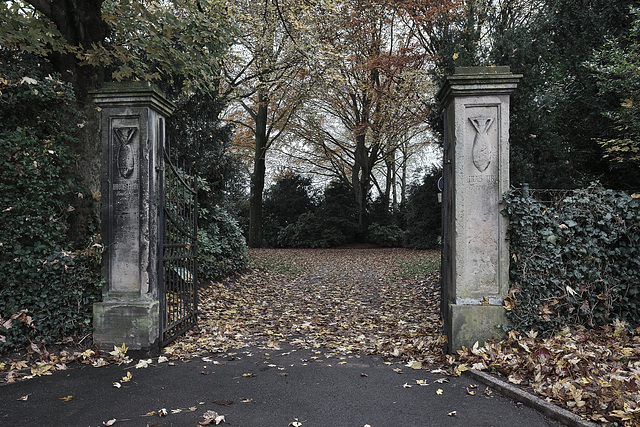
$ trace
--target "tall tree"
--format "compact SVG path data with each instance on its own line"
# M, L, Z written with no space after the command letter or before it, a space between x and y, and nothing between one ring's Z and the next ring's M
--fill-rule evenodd
M424 69L424 56L415 53L407 34L407 28L399 21L394 9L384 2L350 0L343 1L330 17L324 15L316 22L314 31L319 36L315 66L323 70L322 77L314 81L314 94L292 128L292 132L306 144L298 157L305 157L315 166L316 170L339 179L351 186L358 209L358 221L361 228L366 227L367 204L373 186L383 194L389 194L394 176L394 154L402 138L412 127L419 126L426 114L424 98L429 91L428 76ZM384 187L377 182L375 171L382 164L388 178Z
M608 134L613 124L602 113L616 107L612 98L599 94L595 77L586 65L594 49L602 46L608 38L618 38L628 30L631 21L628 7L634 1L626 0L607 1L567 0L541 0L533 2L534 11L524 16L518 9L507 9L508 2L501 2L503 9L495 10L490 18L492 22L490 63L511 66L512 71L524 75L512 100L511 138L511 179L513 183L526 182L538 188L570 188L587 184L598 178L604 185L619 187L621 175L610 171L596 140Z
M619 106L603 113L613 124L608 134L596 141L605 149L605 157L610 163L612 169L621 173L624 178L621 183L626 189L638 188L640 182L640 52L640 7L630 9L635 18L628 34L618 39L610 38L602 49L597 49L589 66L595 73L601 95L618 100Z
M111 0L26 0L0 2L0 45L4 49L15 53L17 58L22 51L40 54L44 61L49 61L62 77L73 84L78 106L84 119L80 121L80 134L74 149L79 156L76 178L84 195L99 194L100 180L100 145L98 139L96 110L90 106L88 93L106 80L141 79L153 81L178 76L189 85L207 90L213 87L211 77L216 77L217 61L225 44L226 22L223 2L218 0L161 1L149 0L141 2L119 2ZM91 197L78 197L74 212L75 217L69 233L70 240L81 246L90 233L89 224L94 215L95 205Z
M262 205L265 182L267 150L277 141L299 105L299 98L306 75L304 57L299 45L299 32L293 27L293 18L298 7L294 1L258 0L245 0L232 3L231 12L237 25L233 46L224 64L225 94L238 107L230 112L229 119L241 128L235 139L238 146L245 151L251 150L253 167L250 179L250 211L248 241L249 247L261 247L263 243L263 224Z

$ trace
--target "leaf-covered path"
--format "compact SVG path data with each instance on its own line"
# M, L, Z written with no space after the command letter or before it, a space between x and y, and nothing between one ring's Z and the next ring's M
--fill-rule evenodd
M442 359L441 326L439 315L439 252L398 249L364 249L353 248L324 250L250 250L251 268L241 275L223 282L215 282L200 292L200 324L164 352L179 355L192 355L207 352L219 352L256 344L272 346L285 342L304 348L322 348L339 353L363 352L432 364Z

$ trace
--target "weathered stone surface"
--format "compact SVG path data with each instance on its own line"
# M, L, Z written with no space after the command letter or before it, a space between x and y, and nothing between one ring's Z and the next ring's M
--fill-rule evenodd
M448 320L451 326L451 334L449 338L451 342L451 351L453 352L462 349L462 345L470 349L477 341L481 347L488 340L492 338L502 338L505 334L504 330L500 326L510 324L506 316L506 311L500 306L495 305L491 306L450 304L449 316Z
M139 350L159 341L159 314L152 315L158 302L157 268L159 253L158 217L160 206L159 183L162 164L162 149L164 142L164 120L173 109L173 105L165 99L157 89L143 82L122 84L112 84L92 94L95 103L101 110L102 158L101 209L101 234L105 249L103 256L103 275L106 281L103 291L103 303L97 304L94 313L94 341L99 345L110 346L114 340L125 344L133 350Z
M443 209L443 258L442 273L445 331L449 338L449 350L460 348L461 344L458 340L464 337L465 343L475 334L478 340L488 338L487 331L494 330L486 323L495 320L494 310L503 310L501 304L508 291L509 248L506 238L507 219L501 212L502 195L509 189L509 94L515 89L520 76L511 74L508 67L456 68L456 73L449 77L439 93L439 98L445 108L445 127ZM458 313L474 313L473 318L463 314L452 316L454 310ZM486 319L482 316L483 310L487 311Z
M93 309L93 316L94 328L93 339L102 349L111 350L115 346L125 345L132 350L147 350L158 346L160 333L159 328L159 301L133 301L129 300L95 303Z

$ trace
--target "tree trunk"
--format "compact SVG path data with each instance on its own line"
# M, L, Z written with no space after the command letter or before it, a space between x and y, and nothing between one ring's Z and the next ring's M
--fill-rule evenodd
M262 211L263 193L265 181L266 165L265 159L268 146L267 135L266 131L267 125L267 112L268 98L259 92L258 99L258 107L255 119L256 128L255 137L254 168L251 176L250 193L250 212L249 225L248 246L254 248L262 247L263 243Z
M358 225L360 229L364 229L366 222L366 204L368 192L368 183L369 173L367 170L367 157L366 140L364 134L357 134L355 138L356 140L356 149L354 155L355 159L352 171L352 184L358 211Z

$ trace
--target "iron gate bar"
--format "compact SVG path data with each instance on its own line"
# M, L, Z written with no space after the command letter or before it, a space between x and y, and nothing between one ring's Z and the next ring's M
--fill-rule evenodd
M197 324L197 293L198 289L197 264L197 177L184 179L171 161L167 150L162 149L165 163L168 167L164 168L160 184L162 204L161 233L162 254L158 280L161 305L160 323L162 327L161 346L166 345Z

